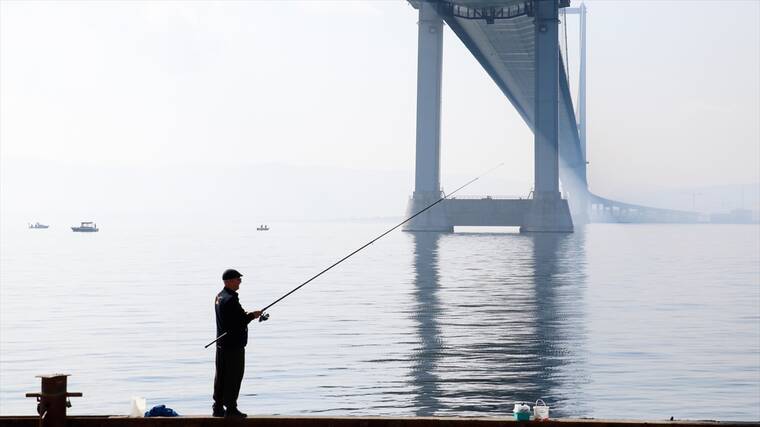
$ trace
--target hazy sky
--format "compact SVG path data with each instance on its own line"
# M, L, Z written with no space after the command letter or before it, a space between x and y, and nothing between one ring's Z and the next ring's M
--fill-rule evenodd
M54 211L77 217L146 210L213 209L231 199L272 216L311 204L338 216L401 215L413 185L416 91L417 11L404 1L214 1L167 1L41 2L1 0L0 5L0 192L3 213L34 221ZM760 1L644 1L588 0L588 147L590 187L597 195L641 202L641 194L695 187L758 183L760 177ZM506 165L468 191L477 194L528 194L532 179L533 137L510 104L451 31L445 31L441 182L450 189L502 161ZM571 60L577 53L577 25L569 21Z

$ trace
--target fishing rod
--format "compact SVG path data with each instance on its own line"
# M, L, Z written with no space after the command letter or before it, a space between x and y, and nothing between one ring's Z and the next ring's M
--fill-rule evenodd
M447 195L445 195L413 215L407 218L398 224L379 235L370 241L321 271L290 291L260 310L261 314L259 318L259 322L268 320L269 316L265 311L320 276L373 243L409 221L435 206L444 200L448 199L456 193L496 169L502 166L503 162L488 170L479 176L474 178ZM204 347L207 348L228 334L225 332Z

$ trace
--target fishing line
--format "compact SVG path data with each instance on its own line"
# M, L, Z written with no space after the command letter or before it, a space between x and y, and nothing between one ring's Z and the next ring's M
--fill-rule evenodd
M269 315L264 312L268 309L328 271L357 253L381 238L393 231L399 227L445 200L450 198L459 191L481 178L487 175L503 165L503 162L474 178L447 195L444 192L444 196L424 208L376 237L367 243L347 255L321 271L290 291L260 310L262 314L259 319L260 322L268 319ZM207 348L216 342L228 333L225 332L204 347Z

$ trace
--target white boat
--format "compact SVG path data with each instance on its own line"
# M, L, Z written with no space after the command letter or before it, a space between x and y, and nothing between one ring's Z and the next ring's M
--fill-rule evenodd
M73 226L75 227L71 227L72 231L77 232L98 232L99 230L94 222L81 222L81 223L79 227Z
M28 228L33 229L45 229L49 228L49 225L45 225L38 222L36 222L36 223L28 225Z
M268 225L265 225L263 224L257 227L257 231L268 231L269 229Z

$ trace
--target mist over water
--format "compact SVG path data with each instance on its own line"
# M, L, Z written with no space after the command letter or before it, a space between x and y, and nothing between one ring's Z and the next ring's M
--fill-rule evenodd
M531 235L460 232L452 234L393 232L273 307L268 323L252 323L240 407L253 414L388 415L510 415L514 401L545 399L555 417L759 420L760 416L760 230L757 225L630 225L594 224L568 235ZM221 287L220 273L230 266L244 272L240 301L249 311L266 305L392 225L387 223L270 223L271 231L257 233L255 223L232 222L193 227L169 223L100 223L100 233L83 234L55 225L47 230L30 230L5 223L0 248L0 414L35 414L35 403L23 395L40 387L35 375L56 372L71 373L69 390L83 392L85 397L72 399L71 414L127 414L131 396L146 396L149 405L166 404L182 414L206 414L210 411L214 351L202 347L214 338L213 297Z
M265 306L392 225L386 219L403 213L415 179L419 13L409 1L345 1L109 2L1 0L0 15L0 414L35 415L35 402L23 394L39 390L38 374L69 373L69 390L85 393L74 401L70 414L127 414L132 396L145 396L149 405L165 404L183 414L210 414L214 351L202 347L216 336L212 305L224 269L232 267L245 273L240 296L249 311ZM476 233L464 228L453 234L394 232L272 308L269 322L252 324L240 408L250 414L407 415L509 415L514 401L546 400L554 417L760 420L760 225L632 225L594 224L567 236ZM747 210L758 219L760 202L760 1L711 2L582 0L588 8L588 49L586 177L593 194L625 203L698 212L703 221ZM534 186L535 147L532 129L460 38L446 25L441 52L439 173L444 194L500 162L505 166L467 188L470 195L528 197ZM571 93L580 93L579 20L563 14L563 54ZM72 233L68 227L84 220L98 221L100 233ZM26 222L52 224L48 230L28 230ZM264 222L272 231L255 231Z

